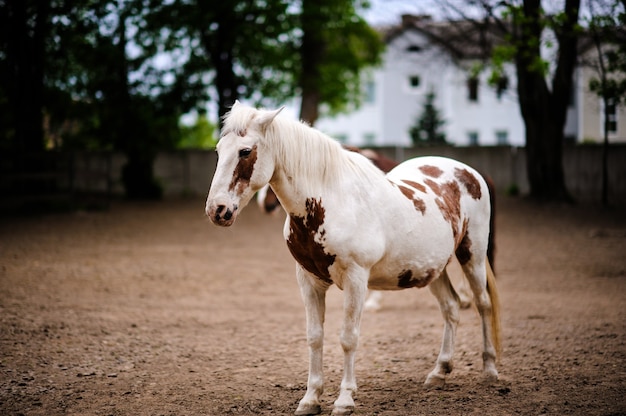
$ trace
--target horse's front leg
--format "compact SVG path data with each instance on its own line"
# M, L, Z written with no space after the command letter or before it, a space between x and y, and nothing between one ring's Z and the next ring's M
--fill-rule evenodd
M346 272L343 283L344 297L344 317L340 340L344 353L344 370L339 397L334 403L333 415L350 415L354 410L354 405L353 394L357 389L355 374L354 364L360 329L361 316L367 293L367 284L369 276L369 272L359 267L355 266Z
M297 279L305 307L307 332L307 340L309 351L309 370L306 394L301 400L294 415L313 415L321 413L320 398L323 392L323 353L325 302L325 298L328 285L322 283L314 276L305 270L298 264L296 270Z

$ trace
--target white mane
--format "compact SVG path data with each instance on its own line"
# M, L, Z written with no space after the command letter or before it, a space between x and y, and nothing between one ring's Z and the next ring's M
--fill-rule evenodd
M366 158L356 153L345 150L339 142L302 122L288 119L279 116L274 119L265 132L265 136L261 143L274 154L277 168L281 168L290 176L306 182L306 186L315 189L328 186L342 176L342 172L349 170L355 173L365 181L385 175ZM267 111L241 105L237 105L225 116L223 134L230 132L245 132L253 120Z

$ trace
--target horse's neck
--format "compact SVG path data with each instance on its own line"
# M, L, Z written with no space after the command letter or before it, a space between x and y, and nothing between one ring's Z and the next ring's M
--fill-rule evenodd
M283 171L277 171L270 182L270 186L276 195L282 206L288 214L303 215L306 211L306 202L308 198L321 198L325 196L324 194L333 190L329 189L324 192L311 189L305 185L303 181L299 181L294 177Z
M304 213L307 198L321 198L333 193L338 184L338 180L342 175L338 173L343 169L342 150L335 142L302 124L290 122L279 126L278 132L273 137L270 147L275 151L275 172L269 183L281 203L288 213Z

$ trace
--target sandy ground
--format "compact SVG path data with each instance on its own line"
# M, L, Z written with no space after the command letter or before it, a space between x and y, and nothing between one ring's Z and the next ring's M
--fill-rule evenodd
M282 239L282 217L267 217L250 205L231 229L216 228L203 216L203 200L184 200L151 204L115 203L109 212L86 212L0 220L0 415L157 415L292 414L305 390L307 371L304 312L294 275L294 264ZM455 369L441 390L425 390L422 384L435 362L443 325L436 301L429 291L415 289L385 294L383 310L364 315L357 361L356 415L625 415L626 411L626 220L623 211L564 206L539 207L523 200L502 198L499 202L496 270L503 311L504 351L499 363L500 381L482 383L479 320L474 309L463 310L458 332ZM325 354L326 389L322 411L329 415L340 386L342 355L338 339L342 292L332 287L328 299Z

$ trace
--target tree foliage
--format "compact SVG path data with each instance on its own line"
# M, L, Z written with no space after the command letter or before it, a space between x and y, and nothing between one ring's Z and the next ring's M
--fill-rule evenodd
M215 147L217 143L215 138L216 126L208 120L207 115L203 113L198 115L194 123L190 126L186 125L181 125L181 139L179 143L179 148L188 149L210 149Z
M293 95L296 48L294 44L295 16L288 12L289 2L282 0L236 0L223 2L192 0L176 0L155 6L148 17L146 36L153 38L162 36L164 50L180 57L180 64L176 76L181 88L193 91L207 91L209 85L213 86L211 99L217 103L219 116L223 116L237 99L252 99L262 103L269 99L282 99Z
M299 56L300 62L297 80L302 98L300 118L313 125L318 117L322 105L330 115L346 111L360 104L362 97L361 87L364 68L379 64L384 47L384 43L379 33L369 26L358 14L358 10L368 6L365 2L349 0L302 0L302 11L300 15L300 25L302 29L302 36L299 42Z
M215 103L221 117L236 99L247 99L262 105L285 101L304 91L305 70L313 68L319 75L306 91L319 90L317 105L325 102L335 111L345 108L347 102L358 102L359 70L376 61L381 46L374 42L373 32L357 14L353 0L342 0L320 5L317 31L324 39L324 50L320 60L310 59L302 47L305 31L304 5L309 1L267 0L241 0L225 1L175 0L164 2L149 0L0 0L0 131L0 148L23 152L41 151L48 147L104 149L124 152L129 160L124 169L123 180L128 196L146 198L159 197L160 188L152 173L152 165L158 150L171 148L209 126L200 122L195 132L180 129L179 116L193 110L202 112L209 103Z

